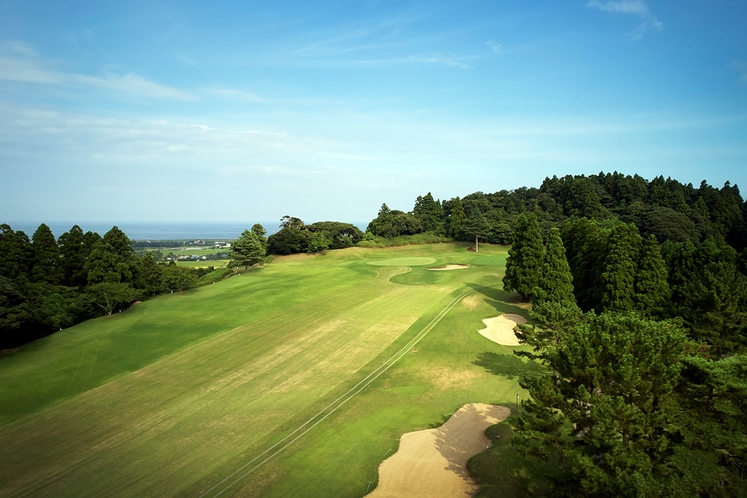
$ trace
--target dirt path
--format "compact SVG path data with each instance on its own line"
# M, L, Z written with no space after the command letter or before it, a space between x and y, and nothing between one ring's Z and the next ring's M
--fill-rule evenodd
M379 466L379 485L369 496L377 498L454 497L464 497L471 496L477 491L477 487L467 469L466 464L471 457L483 450L490 444L484 432L490 426L506 419L511 414L507 407L477 403L465 405L459 410L441 427L404 434L401 439L399 450Z
M505 314L494 318L482 319L487 328L478 331L481 335L492 341L502 345L514 346L520 344L514 332L514 328L517 323L523 324L528 322L525 318L519 315L511 314Z

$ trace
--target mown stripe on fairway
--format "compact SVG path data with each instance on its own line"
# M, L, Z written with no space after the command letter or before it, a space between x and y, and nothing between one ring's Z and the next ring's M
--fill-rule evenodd
M218 497L245 478L254 471L280 453L306 434L362 391L401 359L407 352L421 341L448 313L460 300L475 291L469 290L457 296L448 304L415 336L398 351L349 390L332 402L285 437L271 446L209 489L201 494L198 498L203 498L222 486L224 486L211 496ZM269 453L269 455L228 484L224 485L228 481ZM296 434L303 430L300 434Z

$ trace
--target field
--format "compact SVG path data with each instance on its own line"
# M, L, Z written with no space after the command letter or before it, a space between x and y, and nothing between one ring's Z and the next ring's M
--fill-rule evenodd
M272 264L208 286L147 301L120 314L83 323L25 347L0 362L0 496L361 496L376 486L378 464L394 450L402 433L440 425L465 402L514 404L519 376L537 367L513 356L510 348L491 343L479 334L483 319L507 312L527 316L500 287L507 249L485 245L477 255L454 243L398 248L331 251L324 255L299 255L276 259ZM469 270L429 271L427 267L466 262Z

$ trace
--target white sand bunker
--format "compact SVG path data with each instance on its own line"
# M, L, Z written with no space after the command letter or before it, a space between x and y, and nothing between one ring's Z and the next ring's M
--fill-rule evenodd
M428 268L428 270L435 271L444 271L453 270L468 269L470 266L467 264L449 264L442 267L432 267Z
M488 339L501 345L514 346L520 344L513 330L516 324L523 324L528 322L523 316L512 314L505 314L494 318L482 319L487 328L479 330L480 334Z
M478 488L465 466L469 458L482 451L490 444L484 433L488 427L506 419L511 414L507 407L478 403L464 405L442 426L436 429L425 430L404 434L401 439L399 450L379 466L379 485L369 496L380 498L391 497L467 497L475 494Z

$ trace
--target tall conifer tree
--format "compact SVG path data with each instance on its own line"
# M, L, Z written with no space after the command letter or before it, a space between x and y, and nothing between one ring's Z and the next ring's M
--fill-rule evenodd
M565 253L565 249L558 228L552 228L549 233L548 241L544 256L540 283L535 292L535 304L550 302L556 303L564 307L575 307L576 303L574 294L573 279Z
M633 224L627 224L623 223L614 227L610 235L609 247L605 261L605 270L602 276L604 287L601 302L604 311L628 311L635 309L635 281L637 270L637 262L640 250L641 240L637 227Z
M535 290L540 284L543 259L543 252L542 238L537 219L533 212L527 215L521 214L518 219L513 234L513 244L509 252L506 267L506 272L503 279L504 289L520 293L524 301L533 299Z
M449 220L449 235L455 239L462 239L465 235L467 221L467 217L463 207L463 205L459 197L456 197L453 202L452 208Z
M651 234L644 244L641 252L635 284L636 300L637 309L646 315L656 317L662 315L665 306L671 296L671 291L667 279L667 269L655 236Z
M78 225L74 225L69 232L66 232L58 238L58 242L62 259L62 267L64 274L63 283L68 286L85 287L87 280L87 274L85 270L85 264L90 248L85 244L83 231Z
M63 277L63 273L61 264L60 251L54 236L48 226L42 223L38 228L32 237L33 259L32 277L34 281L41 282L46 282L56 285L60 283Z

